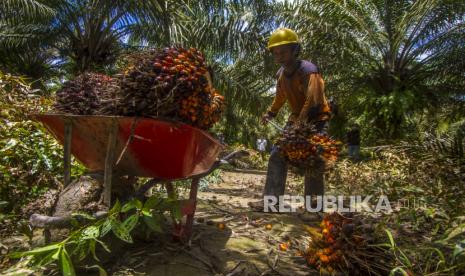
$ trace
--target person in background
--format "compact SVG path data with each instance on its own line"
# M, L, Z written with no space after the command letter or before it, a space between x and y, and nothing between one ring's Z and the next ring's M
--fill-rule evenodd
M225 138L223 134L221 132L218 136L218 138L219 142L223 145L225 145Z
M359 159L360 145L360 129L358 124L354 124L349 130L347 133L347 140L348 152L349 158L353 160L357 160Z
M265 158L267 143L267 139L263 138L259 138L258 140L257 138L257 150L259 151L262 158L263 159Z

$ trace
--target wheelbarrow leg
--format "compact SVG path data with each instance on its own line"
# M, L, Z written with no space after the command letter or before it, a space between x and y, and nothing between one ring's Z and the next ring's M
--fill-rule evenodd
M186 215L186 220L184 224L181 222L177 223L173 217L174 231L173 236L174 234L175 238L185 242L189 241L192 234L192 231L196 207L196 203L198 187L199 182L200 178L192 179L189 199L187 200L180 201L181 206L181 211L182 215ZM169 197L174 199L175 195L173 187L171 182L167 182L165 185Z
M194 178L193 180L192 178L190 193L189 199L189 203L192 204L192 211L187 214L185 228L184 235L185 241L189 240L192 234L192 230L193 226L195 211L196 211L197 195L198 187L200 179L201 178Z
M64 179L63 186L66 187L70 184L71 180L71 155L72 133L72 119L68 119L64 121L64 136L63 151L64 149L63 156L63 161ZM44 240L45 244L46 244L50 243L51 237L50 229L46 228L43 230Z
M64 161L64 187L66 187L70 184L71 176L71 154L72 132L72 123L69 119L64 122Z
M117 121L113 119L108 139L107 151L106 154L104 172L104 185L103 200L105 205L109 208L111 207L111 198L112 180L114 165L115 148L116 144L116 138L118 127Z

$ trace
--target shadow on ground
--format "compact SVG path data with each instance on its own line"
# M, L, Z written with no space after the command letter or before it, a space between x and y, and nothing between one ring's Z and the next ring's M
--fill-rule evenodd
M178 276L215 275L318 275L318 273L305 265L304 259L298 255L299 249L304 247L307 236L304 224L295 214L275 214L252 212L247 208L247 203L260 197L265 176L258 174L224 173L222 184L211 185L206 192L200 192L198 196L199 200L192 239L189 244L183 245L173 241L170 235L158 235L151 241L139 242L123 252L116 258L112 260L110 272L114 275L174 275ZM316 228L319 221L316 220L309 225ZM286 245L287 249L283 250L281 245Z

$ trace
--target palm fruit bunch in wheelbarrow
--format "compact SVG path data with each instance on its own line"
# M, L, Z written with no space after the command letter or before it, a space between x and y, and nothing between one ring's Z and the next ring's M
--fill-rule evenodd
M343 214L336 212L325 214L320 224L320 229L319 233L308 227L307 229L311 237L308 247L301 251L300 253L305 259L308 265L323 272L327 272L332 273L336 271L345 272L358 275L365 271L371 271L373 275L383 275L389 271L390 259L385 249L374 245L381 240L381 235L376 234L374 223L371 218L366 217L352 213Z
M125 68L113 78L102 74L92 73L85 73L66 83L62 89L57 92L57 102L54 108L61 112L82 115L114 115L167 118L183 122L202 129L208 129L220 120L225 107L224 98L212 85L203 54L195 48L170 47L162 49L154 49L135 53L128 56Z
M114 79L104 74L96 73L83 73L74 79L64 83L63 87L56 93L56 102L54 106L55 109L60 112L81 115L89 115L100 114L102 106L104 106L106 102L111 102L112 98L106 99L108 95L111 95L111 91L114 91L116 83L115 84Z
M299 126L292 126L285 128L284 132L277 142L278 147L281 153L290 164L298 168L303 169L310 167L316 162L321 160L328 164L328 163L332 163L337 160L339 149L342 144L341 142L334 140L325 134L318 133L311 124L306 124Z
M131 56L127 67L122 74L118 75L120 88L119 93L120 100L119 107L121 115L136 116L152 116L173 118L203 129L208 129L219 120L224 108L224 98L212 86L203 54L195 48L186 49L181 47L171 47L158 50L151 50L137 53Z

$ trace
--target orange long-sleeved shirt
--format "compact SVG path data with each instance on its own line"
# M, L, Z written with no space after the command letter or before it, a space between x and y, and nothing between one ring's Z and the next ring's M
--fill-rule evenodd
M286 76L282 67L277 74L278 81L277 84L276 95L269 111L275 115L288 100L291 110L291 115L288 119L293 122L298 121L304 122L308 120L313 121L317 121L328 120L330 109L324 94L324 82L316 66L310 62L302 60L299 68L290 76Z

